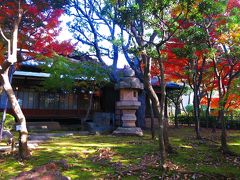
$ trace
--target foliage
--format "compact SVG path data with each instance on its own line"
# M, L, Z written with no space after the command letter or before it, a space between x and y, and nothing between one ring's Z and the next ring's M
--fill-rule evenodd
M96 89L100 88L109 81L109 76L108 76L110 69L108 69L100 63L95 60L89 57L88 56L89 60L82 60L84 61L78 60L72 61L62 56L57 56L48 59L46 64L42 67L44 71L51 74L51 76L43 81L44 88L55 90L72 91L78 87L85 90L92 91Z
M240 117L240 110L239 109L235 109L233 112L232 110L233 116Z
M67 137L61 137L52 139L47 142L42 144L36 149L32 151L33 155L28 161L20 162L16 161L12 155L5 155L1 154L0 159L1 164L0 175L2 179L7 179L20 173L53 161L65 160L68 166L59 170L72 179L94 179L119 177L125 179L137 179L142 176L145 179L154 177L158 178L162 176L162 172L157 168L157 162L158 144L153 139L152 141L149 133L145 132L143 137L120 137L105 135L107 136L82 136L78 135ZM177 153L170 155L168 161L168 171L165 172L165 175L172 178L179 176L183 179L185 174L190 180L195 173L195 176L202 175L202 179L213 179L230 178L235 179L240 176L239 169L239 160L234 156L230 156L222 155L218 148L220 143L215 143L206 140L198 141L194 138L193 128L170 129L170 140ZM240 134L239 130L229 132L229 145L234 151L239 153L240 142L239 140ZM219 142L218 136L220 132L218 131L213 135L210 130L202 129L203 137L207 139L214 138L215 142Z
M6 118L4 124L4 129L11 130L14 128L15 122L15 117L12 115L7 113L6 116ZM2 117L2 113L0 113L0 117Z
M193 105L192 104L188 104L185 108L188 114L193 114Z
M35 57L52 56L55 52L59 54L66 55L72 52L73 47L69 41L63 41L61 42L56 39L62 29L59 27L60 23L59 17L65 12L62 9L64 5L66 5L67 1L60 1L44 0L40 3L37 1L1 1L0 5L2 10L0 13L0 26L2 31L6 38L11 39L13 30L15 28L15 24L18 18L18 45L17 45L20 50L24 49L25 51L28 50L28 54ZM0 39L0 44L4 44L5 50L7 46L4 39ZM23 59L18 59L19 62Z
M185 22L180 23L180 30L172 40L171 43L167 44L166 49L162 52L167 52L168 58L168 62L166 62L166 66L170 67L169 70L170 74L174 74L174 77L180 79L185 79L193 89L194 84L208 85L207 86L209 89L209 85L213 86L213 82L215 83L214 87L216 88L216 81L215 77L213 73L213 65L210 59L214 56L212 55L219 56L221 53L226 58L225 54L223 48L219 48L219 46L227 46L232 47L228 50L235 47L231 45L229 45L225 38L222 45L217 43L223 34L221 32L225 31L229 34L233 34L229 29L230 25L232 27L238 28L237 21L231 21L230 19L236 19L236 14L232 13L232 15L228 14L224 14L228 4L224 1L218 1L214 2L206 0L204 1L199 1L195 2L194 9L190 11L188 17ZM230 35L229 41L234 42L237 38L233 39ZM238 29L233 29L234 33L238 33ZM228 57L230 57L233 52L229 51ZM224 59L219 59L222 64ZM226 19L229 19L228 23L227 23ZM227 83L227 75L225 77ZM234 12L237 13L237 8ZM224 57L216 57L218 58L222 58ZM227 71L228 68L224 69ZM175 67L170 66L174 65Z
M235 105L239 104L237 100L238 98L238 78L240 73L239 64L240 63L238 54L239 38L239 19L240 7L238 1L219 1L204 0L193 2L193 9L189 11L186 19L180 23L178 31L175 35L162 51L162 52L166 54L167 59L165 65L168 69L167 74L175 79L187 82L194 91L194 97L193 101L195 121L199 123L200 113L200 100L205 96L209 96L214 89L218 91L219 97L218 105L219 109L219 119L224 125L224 112L226 109L230 109L231 105ZM225 149L226 145L224 138L227 133L223 132L223 138L222 142ZM197 137L200 137L198 127L196 127Z
M194 118L191 114L190 116L180 114L180 115L177 116L177 119L180 125L181 123L183 126L183 124L187 125L194 124Z
M177 117L179 122L179 124L185 125L189 125L194 124L195 120L193 115L186 115L182 114ZM214 116L210 116L209 115L208 120L211 128L211 125L213 125L213 123L217 123L217 118ZM200 123L202 127L206 127L206 121L207 123L206 117L202 116L200 116Z
M219 121L218 121L216 116L209 116L207 120L205 116L200 116L200 121L201 127L207 127L207 123L208 123L208 127L212 128L214 126L218 128L221 128L221 125ZM226 124L226 128L229 129L239 129L240 127L240 123L239 116L236 117L226 116L225 115L224 119L227 123ZM177 121L178 119L179 124L184 125L193 125L195 122L194 117L195 116L182 114L177 116Z

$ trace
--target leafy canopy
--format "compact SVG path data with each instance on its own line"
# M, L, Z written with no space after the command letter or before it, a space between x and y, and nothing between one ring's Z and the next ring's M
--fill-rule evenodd
M91 59L88 61L71 60L61 56L54 56L54 58L51 58L47 59L47 63L43 66L44 71L49 73L51 74L50 78L47 78L43 83L44 87L48 89L57 90L71 91L79 87L81 88L79 89L89 90L93 90L97 89L101 87L106 83L109 82L109 73L110 69L93 59Z

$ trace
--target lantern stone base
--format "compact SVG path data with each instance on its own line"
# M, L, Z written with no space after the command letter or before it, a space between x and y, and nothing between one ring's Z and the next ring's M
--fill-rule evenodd
M118 127L113 133L113 135L127 135L132 136L136 135L139 136L143 136L143 132L141 128L137 127Z

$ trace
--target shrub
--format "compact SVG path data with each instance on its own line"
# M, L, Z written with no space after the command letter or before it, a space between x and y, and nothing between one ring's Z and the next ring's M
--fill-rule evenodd
M15 117L10 114L9 115L7 112L6 117L4 124L4 129L11 130L12 130L15 124ZM1 118L3 114L3 113L1 111L0 116Z
M194 122L194 117L192 116L182 115L180 115L177 117L179 124L193 124Z
M208 123L208 127L218 126L218 121L216 116L209 116L207 120L205 116L200 116L200 125L203 127L207 127L207 123Z
M218 120L216 116L209 116L207 121L206 116L201 116L200 119L200 123L201 127L207 127L207 123L208 123L208 127L210 128L214 126L218 128L221 128L221 122L218 122ZM240 129L240 119L238 120L231 120L230 117L226 116L225 115L224 119L226 122L226 128L231 129ZM195 122L194 116L180 115L177 117L178 119L179 124L183 124L187 125L194 124Z
M194 116L180 115L179 114L178 119L179 123L182 124L194 124L195 122ZM217 118L213 116L209 116L208 121L209 126L211 127L212 125L217 123ZM206 126L207 122L206 118L203 116L201 116L200 119L201 126Z

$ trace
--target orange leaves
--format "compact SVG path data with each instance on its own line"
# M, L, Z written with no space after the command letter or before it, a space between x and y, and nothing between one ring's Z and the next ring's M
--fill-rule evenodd
M228 41L229 45L238 44L239 44L240 40L240 25L236 24L237 25L233 26L229 32L229 37Z
M236 45L238 45L240 41L240 26L237 24L233 24L235 25L232 25L230 29L227 29L229 30L223 33L219 36L218 41L220 43L225 44L229 46Z
M220 19L219 19L218 23L217 21L218 25L225 25L227 22L228 21L224 18Z
M233 94L229 96L228 101L226 107L227 105L227 108L234 110L235 109L239 109L240 105L240 96L238 95Z
M228 38L227 34L223 34L219 36L221 37L218 38L218 42L222 43L223 44L224 44L228 41L229 37Z
M175 3L172 8L171 11L171 15L174 17L176 17L180 15L180 14L187 15L189 12L188 8L184 7L182 3ZM193 8L197 8L197 6L204 0L195 0L193 5Z
M172 7L171 15L174 17L178 16L181 12L182 14L182 7L180 5L176 5L173 9Z
M232 110L237 109L240 107L240 97L239 95L231 94L228 99L226 103L225 108L226 109ZM212 109L218 109L219 107L219 98L217 97L213 98L211 98L210 107ZM203 97L201 100L200 104L203 105L207 105L207 97Z

